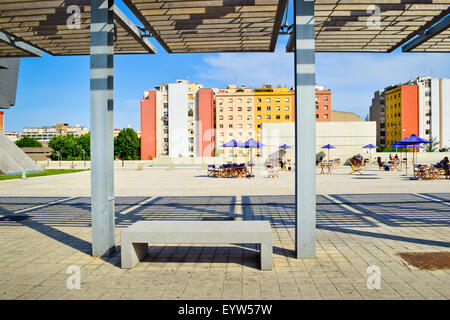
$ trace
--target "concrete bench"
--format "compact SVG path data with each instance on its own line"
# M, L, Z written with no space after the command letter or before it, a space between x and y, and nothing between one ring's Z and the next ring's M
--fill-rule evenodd
M132 268L143 258L147 255L148 249L148 243L189 244L230 244L234 243L251 244L259 244L260 254L261 270L272 270L272 230L268 221L139 221L129 227L121 232L121 268Z

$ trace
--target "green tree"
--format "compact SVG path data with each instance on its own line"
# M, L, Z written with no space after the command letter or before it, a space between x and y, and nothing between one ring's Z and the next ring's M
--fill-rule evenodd
M30 138L26 136L23 137L15 142L17 146L21 148L30 147L42 147L42 143L40 143L37 139L33 138Z
M61 160L82 160L82 147L77 138L70 134L66 136L56 136L51 139L49 143L49 147L53 149L51 156L52 160L58 160L58 151L61 156Z
M90 159L90 134L88 133L89 134L85 134L77 138L79 146L80 145L83 151L84 148L85 152L85 159L88 160Z
M426 143L425 151L428 152L434 152L438 151L438 149L439 141L434 137L433 137L430 139L431 143L427 144Z
M114 140L114 155L122 160L139 160L140 145L140 141L135 131L131 128L127 128L122 130Z

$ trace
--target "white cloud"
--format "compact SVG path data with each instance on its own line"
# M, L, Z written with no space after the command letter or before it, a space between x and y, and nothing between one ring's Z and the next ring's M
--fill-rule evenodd
M412 53L408 54L396 52L388 54L338 53L320 53L316 55L316 83L324 85L332 90L333 98L333 107L357 113L364 117L369 111L369 106L374 92L387 86L405 82L419 76L450 77L450 59L448 54L430 54ZM245 85L249 87L259 87L263 84L282 85L292 86L294 77L294 56L284 52L284 46L278 46L278 50L274 53L224 53L209 55L203 60L205 64L197 67L198 72L197 77L208 83L213 82L215 86L225 86L236 82L236 77L239 85Z

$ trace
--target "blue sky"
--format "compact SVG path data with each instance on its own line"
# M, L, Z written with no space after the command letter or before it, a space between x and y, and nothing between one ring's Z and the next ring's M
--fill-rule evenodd
M275 53L177 54L168 54L155 40L150 39L159 52L155 55L115 55L114 87L115 105L114 124L115 128L123 128L129 125L133 128L140 130L139 100L145 90L152 89L162 83L172 82L178 79L188 79L193 82L201 83L206 87L215 87L222 88L229 84L244 85L248 87L259 87L264 84L293 86L294 72L293 54L284 53L288 36L280 36ZM58 122L90 126L89 113L89 57L55 57L46 54L41 58L21 58L16 105L9 110L5 110L5 131L21 131L23 127L32 126L53 125ZM334 110L354 112L363 117L368 114L373 92L384 87L417 78L417 76L450 77L450 55L444 54L401 53L398 49L391 54L321 53L316 54L316 82L332 89L332 106ZM129 16L129 12L121 6Z

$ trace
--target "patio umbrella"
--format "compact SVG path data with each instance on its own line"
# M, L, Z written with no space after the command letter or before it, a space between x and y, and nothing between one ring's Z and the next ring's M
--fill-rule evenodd
M370 152L370 156L368 157L370 157L369 164L371 163L371 150L374 148L378 148L377 146L372 144L369 144L363 147L364 148L369 148Z
M222 145L222 147L232 147L233 149L233 158L234 160L235 147L240 147L241 145L241 143L237 142L237 141L233 139L228 142Z
M328 163L330 159L329 158L329 150L332 149L337 148L329 144L326 145L320 148L327 149L328 149Z
M240 147L245 148L249 148L250 150L250 159L251 175L252 177L252 168L253 164L252 157L252 149L255 148L260 148L265 145L259 142L254 140L255 139L251 139L247 141L241 144L240 143Z
M412 135L396 142L395 144L401 146L408 148L408 147L412 147L413 149L413 169L414 167L414 160L415 146L420 144L423 143L430 143L432 142L428 140L420 137L414 134L412 134ZM407 171L407 165L406 167L406 173Z
M282 150L291 149L293 148L285 144L283 144L283 145L278 148L280 149L284 149Z

